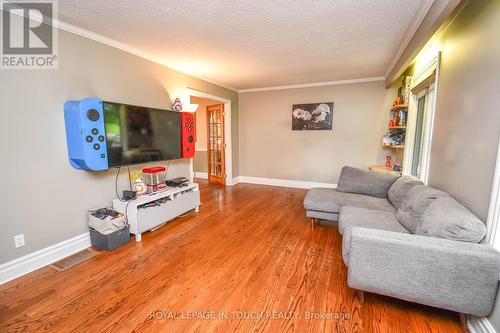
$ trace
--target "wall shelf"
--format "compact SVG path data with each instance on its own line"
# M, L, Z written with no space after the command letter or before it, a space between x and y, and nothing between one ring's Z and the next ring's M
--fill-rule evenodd
M383 172L388 173L397 174L401 175L403 173L400 171L394 171L392 168L379 165L371 165L370 167L369 165L369 170L379 172Z
M404 126L393 126L388 128L391 130L400 129L405 129L408 127Z
M408 109L408 105L406 104L400 104L402 105L397 105L392 107L390 111L393 112L399 111L404 109Z
M403 145L382 145L385 147L393 149L404 149L405 146Z

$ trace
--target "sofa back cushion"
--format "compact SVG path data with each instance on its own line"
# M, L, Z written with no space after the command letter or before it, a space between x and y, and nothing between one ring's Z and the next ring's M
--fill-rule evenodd
M431 203L438 198L443 197L448 197L450 196L446 193L425 185L414 185L408 192L397 213L397 220L410 232L414 234L420 222L421 217Z
M337 190L342 192L362 194L380 198L386 198L390 187L400 176L396 174L370 171L346 166L342 168L337 186Z
M399 209L407 194L414 186L419 185L423 185L423 183L412 176L405 176L407 175L401 177L394 182L390 188L388 192L388 199L395 208Z
M463 206L454 199L450 197L441 197L432 202L421 217L421 223L416 229L415 234L467 242L478 243L483 239L486 233L486 228L483 222Z

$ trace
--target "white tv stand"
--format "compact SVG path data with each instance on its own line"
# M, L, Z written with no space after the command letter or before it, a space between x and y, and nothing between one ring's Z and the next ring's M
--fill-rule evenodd
M136 199L128 201L122 201L118 198L113 200L113 208L117 211L126 215L127 220L130 225L130 233L135 235L136 242L141 242L141 233L155 228L193 209L199 212L200 197L198 184L192 183L187 186L176 188L166 188L155 193L137 197ZM144 205L151 205L160 200L160 205L148 207L144 207Z

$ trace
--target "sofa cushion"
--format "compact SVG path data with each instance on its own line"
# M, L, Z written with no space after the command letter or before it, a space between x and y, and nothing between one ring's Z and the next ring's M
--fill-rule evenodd
M377 198L371 196L349 193L344 193L335 189L327 188L311 188L308 192L304 200L304 208L307 210L318 211L332 213L339 213L342 206L350 206L361 207L371 209L382 210L392 212L396 212L395 208L391 205L387 199Z
M362 227L392 231L405 233L409 233L398 221L394 212L375 210L357 207L347 206L341 208L339 218L339 231L342 235L346 228L353 227Z
M405 233L410 233L397 221L395 213L384 211L373 210L355 207L341 207L338 225L339 232L343 235L342 244L342 252L344 263L348 266L350 247L350 241L351 231L353 227L361 227Z
M386 198L389 189L396 179L400 177L399 175L390 173L370 171L347 166L343 167L338 181L337 188L340 192L354 193L368 195L380 198Z
M407 193L416 185L423 185L423 183L412 176L402 176L395 181L390 188L388 192L388 198L391 203L398 209L400 208L402 203L406 197Z
M420 222L421 217L430 204L439 197L448 197L450 196L446 193L425 185L416 185L411 189L409 190L397 213L397 219L406 229L412 233L414 233Z
M436 199L430 204L421 217L420 225L416 229L415 234L467 242L478 243L483 239L486 233L486 228L483 222L463 206L454 199L450 197L442 197Z

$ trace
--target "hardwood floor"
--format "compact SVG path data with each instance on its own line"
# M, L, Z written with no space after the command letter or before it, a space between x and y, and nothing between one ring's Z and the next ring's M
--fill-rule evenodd
M347 286L347 270L341 259L341 238L336 229L319 225L312 231L301 204L307 190L243 184L225 188L201 182L202 204L200 212L177 219L154 232L144 234L142 243L132 242L110 253L103 252L92 258L63 272L47 267L0 286L0 332L251 332L462 332L458 314L366 293L362 304L359 292Z

